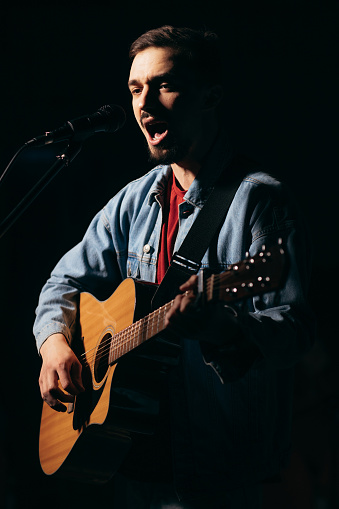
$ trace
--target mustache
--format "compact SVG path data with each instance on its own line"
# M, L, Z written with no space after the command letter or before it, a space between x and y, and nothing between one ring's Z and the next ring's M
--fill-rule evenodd
M150 114L144 111L143 111L140 116L140 122L143 126L143 120L148 119L146 118L151 118L156 122L168 122L166 118L158 116L159 115Z

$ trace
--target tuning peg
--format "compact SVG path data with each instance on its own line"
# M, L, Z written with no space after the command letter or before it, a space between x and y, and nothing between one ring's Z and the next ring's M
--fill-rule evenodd
M235 287L231 288L227 287L225 290L227 294L228 293L234 295L238 292L237 288Z
M261 288L264 288L266 285L263 279L263 277L259 276L257 279L260 284Z
M264 278L261 276L260 275L257 279L260 284L261 287L263 288L269 284L271 280L269 276L267 276Z
M255 262L254 258L249 258L246 260L245 269L248 270L252 268L251 265L255 264Z

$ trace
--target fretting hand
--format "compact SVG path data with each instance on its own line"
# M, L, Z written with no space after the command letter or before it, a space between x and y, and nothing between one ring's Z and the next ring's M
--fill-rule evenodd
M196 304L198 276L194 275L180 287L181 294L177 295L174 300L174 304L168 312L165 319L165 325L178 334L188 338L195 339L210 343L217 346L225 346L242 334L242 330L238 315L234 309L219 302L214 302L203 307Z

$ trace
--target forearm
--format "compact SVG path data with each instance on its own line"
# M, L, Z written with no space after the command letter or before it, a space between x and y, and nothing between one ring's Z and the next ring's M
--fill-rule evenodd
M56 333L60 333L64 335L70 345L76 324L80 292L86 292L90 293L100 300L104 300L110 296L121 280L121 273L118 266L111 236L105 227L101 218L101 214L98 214L91 224L82 241L67 253L59 262L53 270L49 279L42 289L39 299L33 331L36 338L38 350L49 336Z
M69 345L71 343L76 321L79 298L79 290L66 284L57 286L51 278L43 288L40 295L38 307L36 313L36 319L33 328L33 332L36 338L36 342L38 351L49 336L59 333L64 335Z

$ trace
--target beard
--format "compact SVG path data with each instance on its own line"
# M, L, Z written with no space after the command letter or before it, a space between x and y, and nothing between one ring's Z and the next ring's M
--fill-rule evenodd
M192 143L192 141L187 139L183 140L172 139L171 141L167 140L163 140L165 141L156 146L151 146L147 145L148 149L149 161L153 164L159 165L160 164L167 165L180 162L186 157L188 153Z

